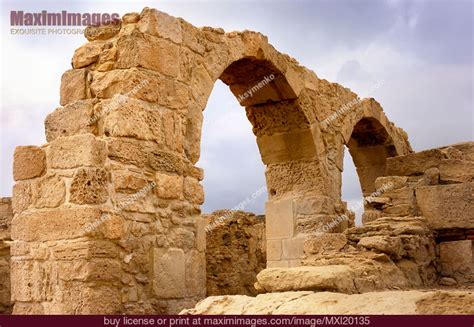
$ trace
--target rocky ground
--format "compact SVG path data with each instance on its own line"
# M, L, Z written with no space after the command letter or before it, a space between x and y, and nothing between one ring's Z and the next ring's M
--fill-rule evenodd
M474 314L474 284L464 290L425 290L391 291L372 292L360 294L346 294L331 292L314 292L310 291L267 293L252 297L239 295L229 296L217 296L209 297L197 304L195 308L184 310L180 314Z

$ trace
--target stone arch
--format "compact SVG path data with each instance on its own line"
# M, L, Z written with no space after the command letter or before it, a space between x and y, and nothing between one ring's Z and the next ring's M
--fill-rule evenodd
M313 72L299 65L294 59L275 50L264 36L256 32L229 33L209 27L197 28L183 20L146 7L141 13L125 14L120 25L89 27L85 33L89 41L74 52L71 68L61 77L60 106L45 119L47 143L40 147L21 147L15 152L14 167L16 185L13 192L12 248L19 249L12 256L12 292L16 313L174 313L185 306L189 307L205 296L205 222L201 219L200 205L205 201L202 187L203 171L194 165L199 160L202 113L215 82L220 77L237 98L271 74L275 76L252 96L241 98L255 135L264 165L269 196L266 206L267 267L300 265L307 234L323 230L339 215L347 211L340 199L340 150L353 134L357 140L364 124L356 125L363 118L373 118L383 126L391 137L398 155L410 150L403 132L388 122L374 102L363 102L331 131L321 127L325 118L337 112L338 106L355 98L355 94L339 85L319 79ZM348 224L336 228L343 230Z
M387 119L379 103L372 98L367 99L363 99L354 110L354 112L343 120L341 126L343 145L340 151L344 152L343 146L346 145L356 168L363 197L377 196L377 194L382 196L383 190L376 190L375 181L378 177L385 176L386 172L386 159L390 157L405 155L412 152L411 148L407 140L407 135L402 129L398 128ZM364 202L364 209L369 210L373 208L370 202Z

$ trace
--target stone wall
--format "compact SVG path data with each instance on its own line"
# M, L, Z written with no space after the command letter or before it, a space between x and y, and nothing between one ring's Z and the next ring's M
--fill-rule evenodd
M204 215L207 223L206 252L207 286L207 296L236 294L245 295L254 295L258 293L254 286L257 274L266 267L265 232L264 216L257 216L251 213L240 211L218 210L209 215Z
M10 232L11 220L13 216L11 205L11 198L0 198L0 314L7 314L11 313L13 306L10 299L10 288L11 290L10 281L10 240L11 242Z
M371 210L364 214L364 221L369 221L381 216L423 216L434 235L437 245L437 253L439 258L438 269L440 273L440 282L444 284L466 283L474 280L474 262L473 257L474 243L474 142L468 142L424 151L404 156L393 157L387 160L387 176L378 178L375 183L376 188L380 188L384 185L391 184L390 188L378 197L371 198Z

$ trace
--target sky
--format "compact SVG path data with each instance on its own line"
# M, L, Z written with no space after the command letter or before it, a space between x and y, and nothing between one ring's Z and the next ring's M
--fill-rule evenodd
M141 10L145 5L184 19L196 26L222 27L228 32L236 30L254 30L265 34L276 49L291 56L323 78L350 88L362 97L370 95L380 102L390 120L407 131L413 149L417 151L474 139L473 91L473 2L468 0L422 1L382 0L286 1L37 1L1 1L0 61L1 65L0 104L1 179L0 196L10 196L12 185L12 160L14 148L19 145L40 145L45 143L44 117L59 106L59 87L61 74L71 67L70 61L74 50L87 41L82 34L66 35L12 35L9 18L11 10L37 11L114 12L121 14ZM267 194L251 196L265 185L264 170L254 136L243 109L224 84L217 81L204 114L201 160L197 164L205 170L204 189L207 196L202 211L207 212L222 208L234 208L244 202L243 210L263 213ZM355 209L361 198L360 187L350 155L346 153L344 162L343 185L343 198Z

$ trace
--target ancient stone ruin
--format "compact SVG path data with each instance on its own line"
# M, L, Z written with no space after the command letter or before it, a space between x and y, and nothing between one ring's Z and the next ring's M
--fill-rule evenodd
M18 314L163 313L225 313L473 313L474 165L474 141L416 153L412 151L406 133L389 121L376 99L362 99L345 87L318 78L315 73L273 48L262 34L250 31L225 33L222 29L206 27L198 28L183 20L146 7L141 13L125 14L118 26L89 27L85 33L89 42L73 52L72 67L61 76L60 106L45 118L47 145L17 147L14 156L14 187L10 207L8 199L2 200L0 223L0 310ZM219 211L210 216L201 215L203 170L195 166L200 156L200 142L203 112L213 87L218 78L230 87L251 123L266 171L268 197L264 219L243 212L231 213L216 226L208 228L225 213ZM341 199L341 176L345 146L349 147L365 198L363 226L354 227L354 214Z

